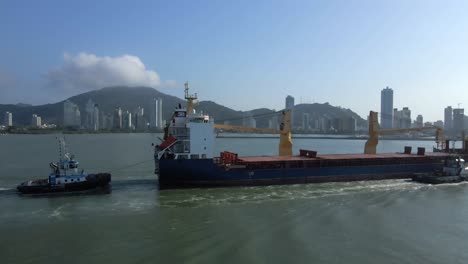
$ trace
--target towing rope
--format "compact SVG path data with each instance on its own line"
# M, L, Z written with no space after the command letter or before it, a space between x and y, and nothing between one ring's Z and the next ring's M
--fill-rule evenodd
M154 159L149 159L151 160L147 160L132 164L124 166L125 167L118 168L110 171L110 172L114 172L119 171L132 167L145 163L152 161L154 161Z

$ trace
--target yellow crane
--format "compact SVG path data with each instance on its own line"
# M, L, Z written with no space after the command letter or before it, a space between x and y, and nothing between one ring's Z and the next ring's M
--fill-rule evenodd
M379 139L379 135L384 135L405 132L415 131L432 130L436 129L436 141L438 146L442 146L445 144L445 140L442 128L435 126L430 126L414 128L409 128L389 129L381 130L378 121L378 113L376 112L370 111L369 120L369 138L365 144L364 153L367 154L376 154L376 148L378 144Z
M220 124L214 124L215 128L220 129L227 131L232 131L250 133L261 133L280 134L279 153L280 156L292 156L292 151L291 128L291 110L286 110L282 112L282 121L280 125L280 130L261 128L255 128L240 126L236 126Z

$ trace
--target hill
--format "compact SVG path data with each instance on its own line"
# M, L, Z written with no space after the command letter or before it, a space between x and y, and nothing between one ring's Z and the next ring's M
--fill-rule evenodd
M68 99L78 105L81 112L84 112L86 103L90 99L99 106L100 111L111 114L117 106L118 106L133 113L139 105L145 109L145 116L149 116L149 110L153 98L161 98L163 102L163 119L170 120L174 108L179 104L185 105L185 101L177 97L162 93L155 89L147 87L130 87L120 86L118 87L109 87L98 90L88 92L71 97ZM196 110L212 115L217 123L223 123L225 120L234 125L242 125L242 119L249 116L255 116L257 127L267 127L272 116L279 115L276 111L264 108L256 109L249 111L237 111L210 101L200 101ZM26 126L30 124L32 114L36 114L42 117L43 122L54 123L61 126L63 122L63 100L56 103L36 106L22 105L0 105L0 112L3 118L3 113L7 111L12 112L15 126ZM297 126L302 124L302 119L303 113L309 113L310 118L317 118L325 116L329 118L333 118L354 117L360 125L366 122L351 110L332 106L327 103L323 104L314 103L316 104L299 104L294 107L293 123Z
M333 106L328 103L322 103L324 104L316 103L311 104L303 104L295 105L294 108L293 123L297 126L301 126L302 122L303 113L308 113L311 120L322 118L333 119L348 118L352 117L356 120L358 127L367 127L367 121L362 118L357 114L351 110L339 107Z

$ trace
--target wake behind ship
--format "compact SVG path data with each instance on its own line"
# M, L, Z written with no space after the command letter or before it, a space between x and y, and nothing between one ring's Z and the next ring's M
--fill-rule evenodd
M377 113L371 111L370 138L366 144L365 154L347 154L317 155L316 151L302 150L297 156L292 156L291 127L291 113L287 110L282 112L282 120L279 131L264 129L245 128L215 124L212 117L195 111L194 107L197 96L189 94L188 82L185 89L186 108L179 106L175 111L165 130L164 141L154 149L155 171L159 176L159 185L161 189L174 188L228 186L247 186L342 181L369 180L404 178L410 178L413 173L429 173L443 169L444 160L449 154L439 152L425 153L425 149L418 149L418 154L411 154L411 150L406 149L404 153L377 154L375 151L378 140L374 134L378 130ZM220 153L219 157L214 157L213 153L215 136L214 132L215 128L241 130L252 132L280 133L279 156L240 157L235 153L227 151Z

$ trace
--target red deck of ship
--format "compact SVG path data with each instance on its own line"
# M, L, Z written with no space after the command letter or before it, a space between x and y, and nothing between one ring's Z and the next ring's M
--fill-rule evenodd
M333 154L317 155L317 157L313 158L301 156L256 156L238 157L238 161L247 163L258 162L267 162L290 161L313 160L353 160L360 159L358 160L375 159L403 158L410 158L415 159L427 157L444 157L448 155L445 153L440 153L430 152L423 155L396 153L369 154Z

